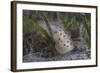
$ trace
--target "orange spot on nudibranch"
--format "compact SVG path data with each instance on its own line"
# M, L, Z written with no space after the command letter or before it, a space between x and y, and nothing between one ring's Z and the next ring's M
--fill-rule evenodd
M60 41L60 38L59 39Z
M65 44L64 45L64 46L69 47L69 45Z
M65 46L68 47L69 47L69 45Z
M65 43L64 46L66 46Z
M69 41L66 42L69 43Z

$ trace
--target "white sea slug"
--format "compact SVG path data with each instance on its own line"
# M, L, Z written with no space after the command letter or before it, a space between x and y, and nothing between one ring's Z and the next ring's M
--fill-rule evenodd
M59 25L55 25L51 28L53 28L53 37L56 44L55 45L57 51L61 54L63 54L71 51L72 49L73 51L74 45L73 47L73 43L70 37L69 33L65 33L62 27L58 26Z

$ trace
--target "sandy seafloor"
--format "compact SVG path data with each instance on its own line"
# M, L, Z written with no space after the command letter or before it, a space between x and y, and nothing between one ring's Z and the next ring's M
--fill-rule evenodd
M82 60L91 59L91 50L84 47L82 42L80 41L74 41L74 49L71 51L67 53L63 54L57 54L59 53L55 52L56 55L53 56L50 50L49 52L48 49L44 49L40 51L36 52L31 52L24 56L23 57L23 61L24 63L31 62L37 62L50 61L59 61L72 60Z

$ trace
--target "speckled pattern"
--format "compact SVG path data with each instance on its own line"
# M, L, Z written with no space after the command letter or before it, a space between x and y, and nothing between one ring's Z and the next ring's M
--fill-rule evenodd
M55 46L57 51L61 54L67 53L67 52L71 51L74 47L70 37L68 33L65 33L63 29L59 29L61 30L55 31L57 32L53 34L54 36L54 40L56 43L56 45Z

